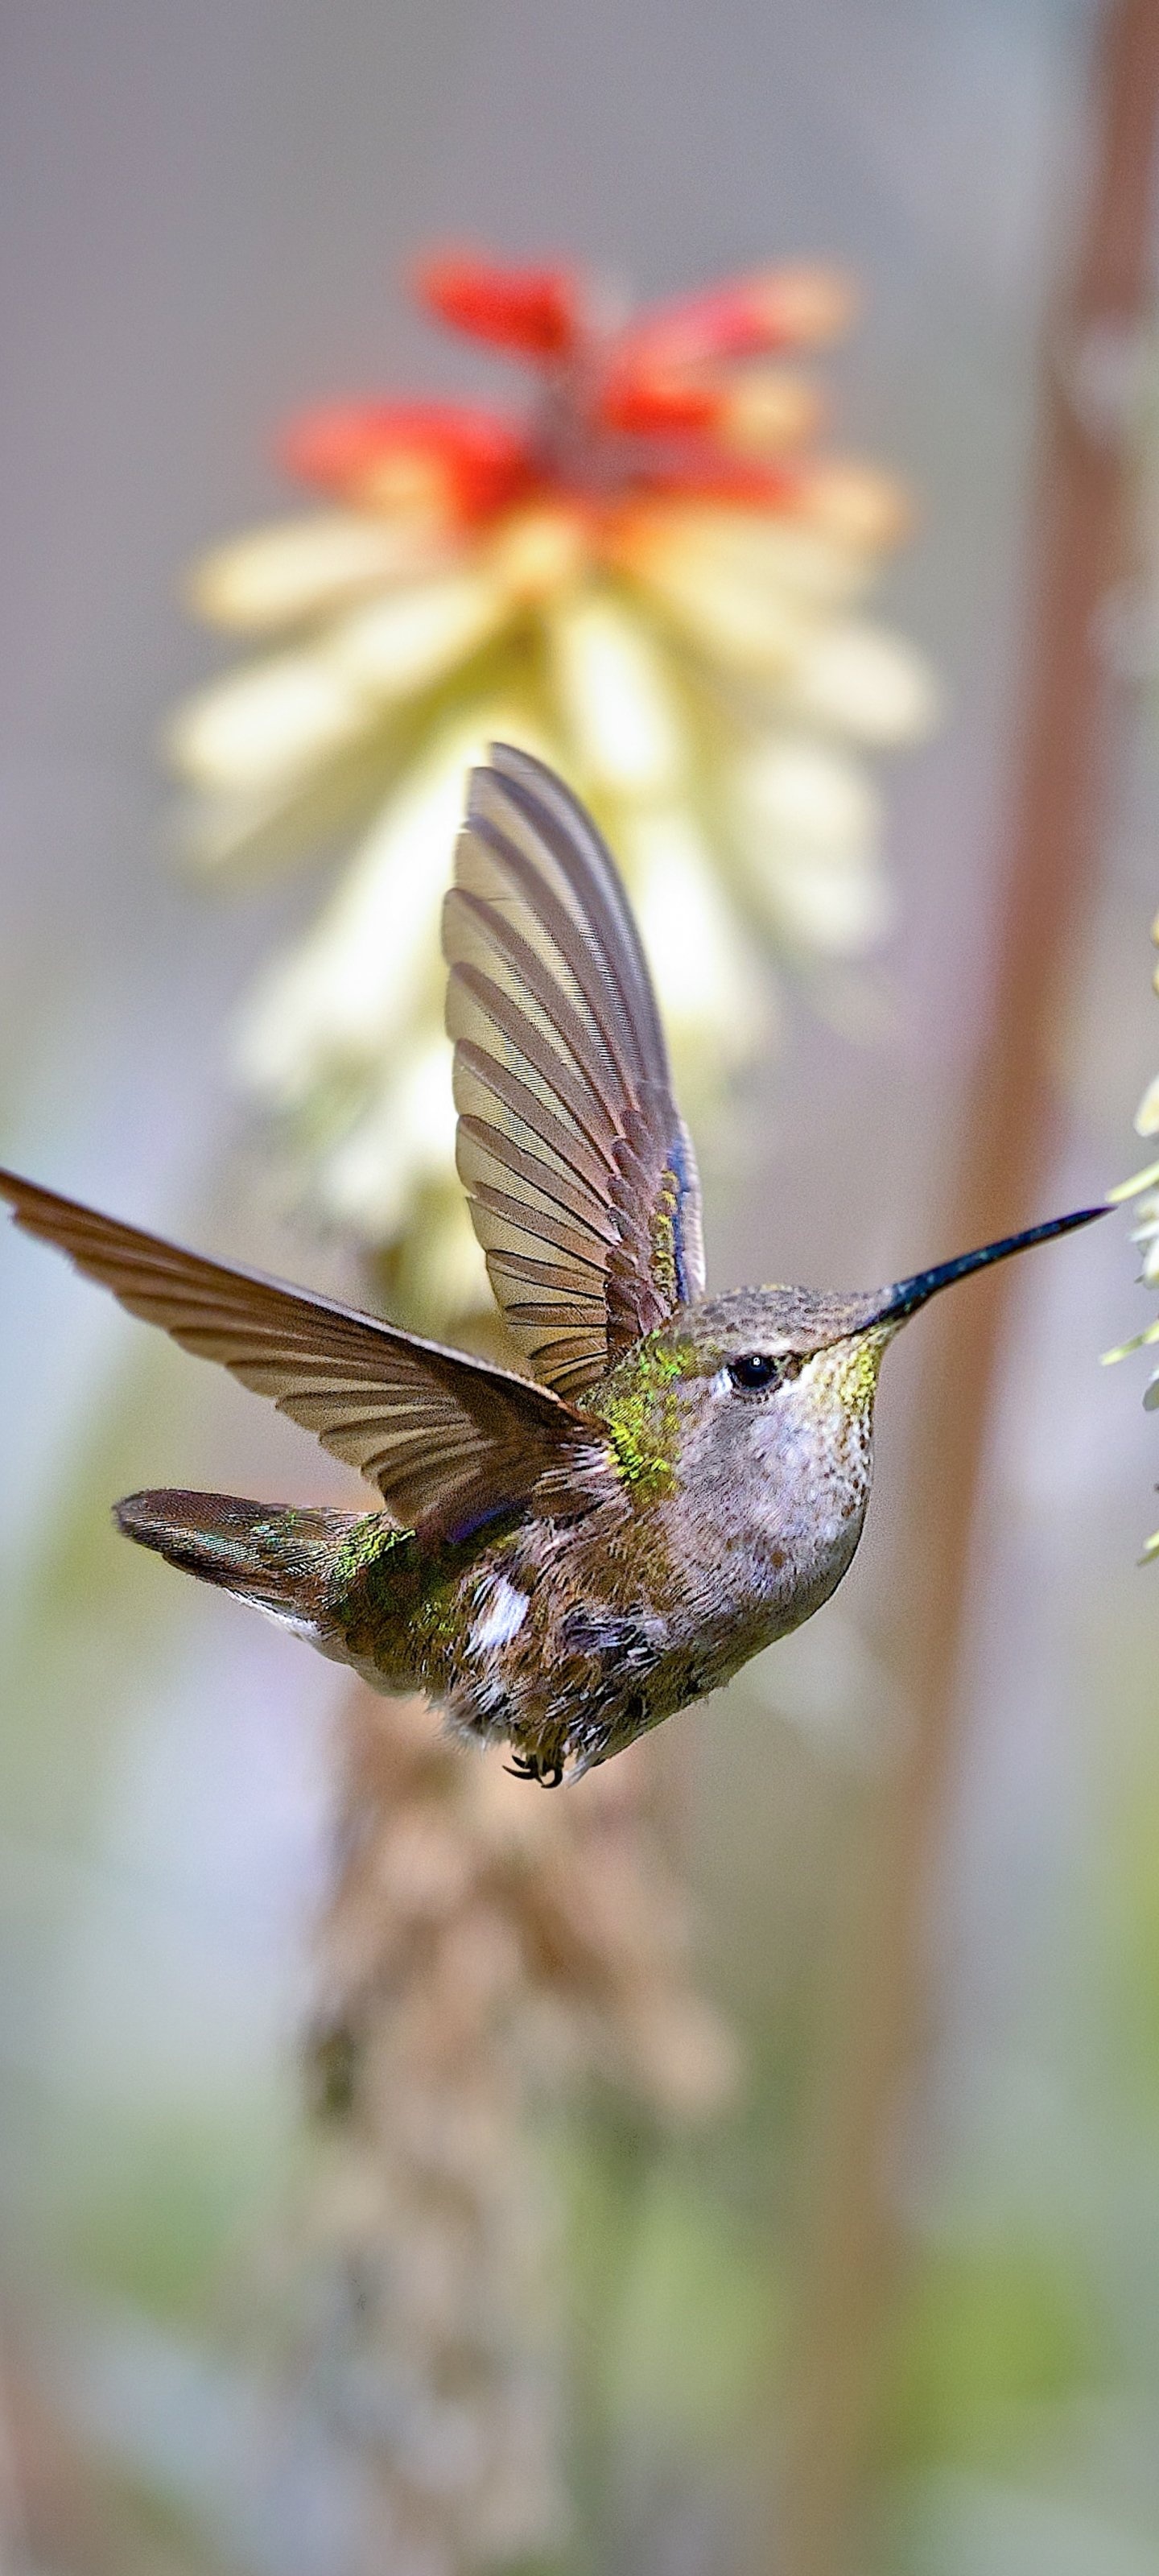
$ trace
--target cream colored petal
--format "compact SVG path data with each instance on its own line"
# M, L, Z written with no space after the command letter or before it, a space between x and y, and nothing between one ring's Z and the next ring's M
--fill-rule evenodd
M797 518L707 504L673 504L643 507L622 521L613 550L628 572L644 580L686 586L739 579L751 585L774 588L805 608L834 610L848 606L866 587L872 568L864 550Z
M454 1319L481 1311L494 1320L495 1303L482 1252L469 1217L466 1198L456 1173L452 1175L445 1188L422 1187L400 1246L398 1288L406 1313L430 1327L427 1319L445 1317L453 1331Z
M705 510L651 514L624 540L625 567L645 597L663 611L701 652L744 677L783 690L794 685L796 674L834 610L845 608L864 582L865 566L855 551L810 528L749 513Z
M199 787L243 794L263 791L306 775L318 762L357 742L373 719L364 690L354 687L332 660L317 650L277 656L234 673L187 700L172 720L167 739L168 756L178 773Z
M237 1063L243 1081L266 1105L282 1112L300 1110L315 1091L355 1077L401 1039L424 995L430 1008L438 971L438 914L449 872L465 771L456 743L393 796L352 861L339 888L302 945L270 967L251 997L238 1036Z
M687 811L677 806L666 810L623 810L614 830L615 846L627 879L655 980L665 1027L679 1056L701 1047L709 1061L703 1070L710 1079L713 1068L745 1060L760 1039L765 1017L763 980L755 973L741 934L721 891L716 855Z
M326 1160L319 1193L331 1218L371 1241L387 1242L400 1231L416 1189L433 1178L457 1186L454 1157L456 1117L453 1098L451 1048L438 1021L417 1030L371 1095L363 1115Z
M1124 1181L1111 1187L1106 1193L1108 1203L1112 1205L1125 1202L1159 1183L1159 1160L1147 1166Z
M822 406L818 391L808 380L789 368L750 368L736 378L730 390L725 422L729 444L763 453L796 443L813 433L818 425Z
M1152 1193L1141 1198L1134 1213L1138 1221L1132 1230L1131 1240L1141 1251L1141 1277L1146 1284L1153 1287L1159 1286L1159 1195Z
M687 766L678 701L651 624L607 593L574 593L548 619L548 639L556 701L581 771L596 786L619 796L670 797L680 792Z
M776 935L828 955L854 955L882 936L890 920L890 894L879 865L880 801L857 761L831 745L787 734L769 735L739 758L725 775L733 844L746 886Z
M335 513L289 519L250 531L202 558L187 577L186 596L194 611L212 623L233 630L266 632L339 606L360 591L414 577L446 553L446 539L427 526L392 523L369 514Z
M271 1110L300 1112L317 1096L346 1095L351 1117L361 1113L369 1070L388 1062L425 1010L432 1018L441 1012L442 969L437 936L442 898L451 877L454 841L461 820L467 771L497 731L537 749L536 734L517 707L503 701L442 727L425 756L392 794L314 928L296 949L274 963L251 996L237 1036L236 1060L242 1080Z
M508 513L497 525L488 550L488 559L495 574L514 602L529 608L542 605L574 585L587 569L592 551L589 512L580 505L540 504Z
M789 596L739 570L682 572L673 567L641 584L643 590L700 654L745 678L783 683L804 649L809 629L809 619Z
M895 543L905 532L912 513L906 493L899 481L854 461L831 459L813 467L808 477L806 505L815 522L838 540L876 552Z
M875 854L881 831L881 799L860 763L834 745L787 731L765 735L745 751L726 772L728 792L741 826L754 837L808 855L859 857Z
M929 669L920 656L892 634L866 623L846 621L820 626L806 642L789 678L785 703L809 719L839 729L877 747L918 740L930 730L939 714L939 693Z
M1142 1136L1152 1136L1159 1132L1159 1074L1149 1085L1139 1105L1134 1121L1136 1131Z
M1101 1354L1102 1365L1111 1365L1134 1353L1159 1341L1159 1319L1121 1344Z
M329 631L324 647L329 663L345 685L355 687L377 702L397 702L411 697L446 675L497 632L510 611L507 595L494 575L482 569L454 572L399 591L343 619Z
M183 861L211 874L228 869L255 871L293 861L318 844L361 828L390 785L401 755L397 729L379 722L354 744L342 744L334 756L320 756L308 773L278 779L274 786L244 793L217 789L192 793L174 814L172 840Z
M878 866L863 861L783 868L772 872L767 887L770 914L783 936L793 944L829 956L852 957L879 943L893 925L894 907L889 886Z

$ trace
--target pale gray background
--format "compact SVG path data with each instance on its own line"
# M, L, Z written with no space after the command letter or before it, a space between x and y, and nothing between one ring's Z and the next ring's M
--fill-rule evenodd
M167 861L154 737L171 698L223 657L176 606L178 568L201 545L287 501L267 461L271 427L295 405L358 390L503 386L505 371L440 338L406 307L399 275L424 240L468 233L515 257L563 251L624 275L647 297L777 254L834 255L862 273L866 315L835 371L837 439L905 473L921 505L914 542L889 575L883 603L943 674L948 714L932 745L891 765L889 838L901 920L889 962L895 1032L873 1053L798 1014L786 1059L769 1070L769 1159L716 1227L714 1275L884 1279L953 1249L952 1114L986 976L990 890L1017 696L1031 410L1044 297L1064 250L1077 179L1072 119L1090 13L1044 0L631 0L411 0L6 0L0 85L0 668L0 1153L63 1187L249 1257L269 1257L268 1230L221 1170L236 1119L220 1072L231 1003L277 926L309 904L309 886L214 902ZM119 2139L162 2105L270 2096L271 2134L292 2115L282 2044L295 2012L306 1905L320 1878L327 1670L218 1600L186 1596L106 1534L101 1497L135 1483L212 1481L309 1495L345 1489L297 1434L141 1334L39 1249L0 1237L0 1528L11 1643L2 1731L0 2081L7 2200L27 2248L69 2192L78 2136ZM1159 1580L1135 1574L1159 1445L1138 1407L1142 1370L1099 1373L1098 1349L1145 1318L1121 1229L1109 1225L1026 1277L978 1596L978 1669L944 1910L947 2158L969 2153L1003 2049L1025 2062L1058 1913L1099 1787L1107 1638L1153 1639ZM841 1601L736 1713L696 1718L696 1840L718 1985L742 2000L759 1979L787 1734L769 1703L791 1703L836 1764L865 1757L842 1698L852 1645L877 1629L913 1353L891 1360L876 1528ZM1073 1020L1058 1032L1071 1118L1042 1213L1130 1167L1130 1113L1159 1053L1146 930L1156 897L1154 781L1147 732L1124 708L1118 810L1097 921L1079 926ZM75 1554L91 1570L59 1633L28 1639L49 1560ZM306 1243L293 1256L306 1277L341 1276L339 1256ZM129 2401L109 2438L149 2448ZM307 2563L301 2532L282 2537L282 2576ZM61 1536L62 1492L83 1466L83 1496Z

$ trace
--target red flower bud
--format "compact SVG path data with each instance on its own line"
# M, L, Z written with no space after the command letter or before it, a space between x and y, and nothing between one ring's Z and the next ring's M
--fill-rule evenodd
M602 387L595 409L604 425L628 434L642 436L715 430L720 422L727 399L726 390L716 383L657 373L622 373L614 367Z
M634 478L636 489L655 497L710 501L775 511L797 510L805 487L799 472L728 455L708 443L689 443L688 447L664 461L644 467Z
M281 433L279 459L293 475L364 505L409 508L467 523L485 520L527 494L537 478L526 445L516 426L499 416L467 406L356 404L329 407L300 415Z
M495 346L541 363L564 357L575 348L582 321L579 283L569 270L558 268L506 268L467 253L445 253L425 260L414 274L419 300L450 326Z
M838 271L805 267L766 270L648 310L622 335L617 366L626 373L648 375L698 366L715 359L744 358L822 342L835 336L848 322L853 298L848 282Z

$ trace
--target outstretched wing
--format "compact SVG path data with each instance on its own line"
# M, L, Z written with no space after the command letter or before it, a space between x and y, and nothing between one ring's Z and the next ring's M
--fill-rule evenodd
M692 1146L675 1103L655 997L634 921L612 858L583 808L549 769L520 751L496 744L488 767L474 771L442 933L449 977L446 1025L455 1043L458 1165L498 1301L541 1381L577 1398L638 1338L703 1291L699 1188Z
M566 1469L592 1432L580 1415L542 1387L415 1337L338 1303L240 1269L217 1264L0 1170L0 1190L21 1228L55 1245L134 1314L161 1327L194 1354L218 1361L245 1385L263 1394L376 1485L393 1517L431 1537L462 1537L501 1510L519 1505L546 1468Z

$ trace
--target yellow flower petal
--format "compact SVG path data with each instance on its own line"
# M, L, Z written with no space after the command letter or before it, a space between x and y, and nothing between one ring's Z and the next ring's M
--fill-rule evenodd
M679 707L662 655L646 623L606 594L578 594L561 606L550 619L548 630L552 672L558 705L580 767L598 788L630 796L669 796L679 792L686 766Z
M917 740L929 730L938 714L938 693L930 672L920 656L885 630L855 620L821 626L807 641L793 670L785 701L795 710L821 724L831 725L877 747Z
M456 1117L452 1088L452 1050L438 1021L401 1047L356 1124L326 1159L318 1194L332 1220L371 1241L388 1243L402 1226L414 1191L433 1176L453 1181Z
M912 512L903 486L894 479L853 462L833 461L811 468L807 489L807 512L817 524L838 539L857 547L878 550L897 541L906 531Z
M611 544L615 558L630 574L663 584L671 579L683 589L700 581L741 579L775 589L812 610L845 606L865 585L870 571L861 549L803 521L720 504L671 504L642 506L623 519Z
M832 746L774 734L735 762L728 782L736 848L748 887L776 931L790 940L833 956L855 954L880 937L890 922L890 892L878 865L880 810L877 794L854 759Z
M881 941L892 925L894 909L890 888L879 869L871 864L846 862L822 867L787 868L769 877L770 908L785 938L806 948L832 956L855 956Z
M659 995L662 1019L678 1053L700 1049L709 1061L703 1072L746 1059L760 1035L764 1015L762 986L753 971L739 928L721 895L715 856L689 814L677 805L666 811L625 808L615 826L615 844L628 882Z
M331 664L346 685L354 685L379 701L397 702L419 693L474 653L499 628L508 613L508 599L499 581L487 571L471 569L444 575L398 592L342 620L329 632L325 648Z
M590 536L586 512L559 503L511 512L499 525L490 550L490 561L496 576L515 604L532 607L550 599L578 581L590 556Z
M1159 1075L1150 1084L1141 1101L1134 1120L1136 1131L1143 1136L1150 1136L1159 1133Z
M848 858L874 855L877 847L881 820L880 798L857 760L834 746L786 733L767 734L734 762L728 784L742 822L767 843L809 856Z
M804 646L809 626L798 605L785 595L741 572L682 573L672 566L662 576L654 572L647 586L653 597L692 645L709 658L746 677L782 680L790 673Z
M229 629L264 632L337 606L357 592L413 576L438 559L433 532L354 513L321 513L312 517L290 519L250 531L206 556L191 570L186 587L190 606L206 620Z
M245 793L260 791L306 774L322 759L356 741L368 726L367 696L344 676L332 659L314 650L286 654L249 666L198 693L179 708L167 735L169 756L179 773L200 787Z
M436 1019L442 1008L443 975L438 944L439 909L452 872L454 842L462 816L466 771L482 757L494 729L537 749L532 728L508 702L443 725L430 749L387 802L327 907L300 946L274 963L251 996L236 1041L236 1063L243 1082L271 1109L290 1114L342 1092L348 1102L347 1127L363 1106L368 1069L390 1061L424 1012Z
M1159 1183L1159 1160L1106 1191L1108 1204L1122 1203Z
M868 578L867 561L856 547L813 526L743 511L706 508L640 511L619 531L614 554L626 572L702 652L742 675L781 687L790 686L834 611L847 607Z
M725 426L729 445L762 454L799 442L817 429L822 406L816 389L802 376L787 369L753 368L738 377L729 389Z
M481 1311L492 1321L496 1310L483 1255L469 1218L465 1194L452 1167L444 1187L429 1184L420 1188L415 1205L408 1212L407 1230L398 1242L391 1289L400 1301L404 1315L421 1329L429 1330L431 1317L445 1317L453 1330L455 1319Z
M272 786L251 791L216 790L190 796L174 816L173 839L183 859L211 874L228 869L261 870L293 859L340 830L356 830L384 795L401 757L399 740L381 723L355 744L343 742L331 756L321 755L308 773L279 778Z
M1102 1365L1111 1365L1145 1347L1159 1341L1159 1318L1154 1323L1130 1338L1122 1344L1107 1351L1101 1355Z

